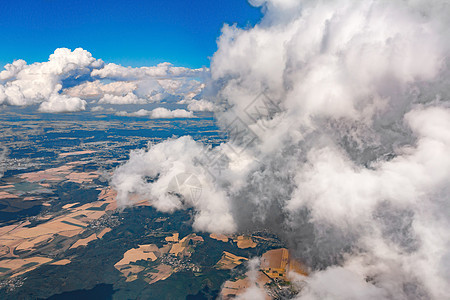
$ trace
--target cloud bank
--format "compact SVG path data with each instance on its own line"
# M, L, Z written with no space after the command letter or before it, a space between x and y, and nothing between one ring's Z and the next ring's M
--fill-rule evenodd
M181 109L169 110L165 108L161 107L154 109L150 111L143 109L141 109L135 112L132 112L120 111L116 113L117 116L136 117L148 117L152 119L175 118L193 118L194 116L193 112Z
M101 67L103 62L92 57L90 53L85 50L78 48L73 51L65 48L59 48L53 53L46 62L27 65L25 61L19 60L5 66L5 70L0 73L0 104L23 106L38 103L42 103L39 110L48 112L73 111L84 110L85 103L77 98L61 96L58 94L62 88L62 81L70 77L79 77L90 73L92 69Z
M59 47L49 58L48 62L34 63L29 65L23 60L18 60L6 65L0 73L0 104L18 106L40 105L38 110L42 112L55 113L83 111L92 103L115 105L138 105L156 102L179 102L187 105L201 95L204 87L203 80L209 76L209 70L205 68L195 69L174 66L169 63L163 63L153 67L144 67L138 68L124 67L113 63L105 64L102 60L93 58L89 52L80 48L73 50ZM193 109L206 109L202 102Z
M130 161L116 170L111 183L119 192L118 201L122 206L130 205L129 195L138 195L163 211L194 207L194 229L221 232L268 228L283 237L292 251L312 268L312 276L296 281L302 288L298 299L445 299L450 292L450 212L449 196L450 168L449 45L450 6L444 1L382 1L333 1L251 0L252 5L264 6L265 15L259 24L249 30L224 25L211 66L210 100L219 108L216 114L220 126L228 132L229 140L216 148L206 147L187 138L167 141L147 149L132 152ZM188 196L174 198L166 189L168 182L180 172L195 174L204 187L197 202L187 202Z

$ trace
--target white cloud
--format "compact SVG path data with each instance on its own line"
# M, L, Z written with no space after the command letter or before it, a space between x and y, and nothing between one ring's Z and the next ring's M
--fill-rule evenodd
M330 267L327 270L313 274L309 277L303 277L302 279L306 285L300 292L299 299L315 300L326 299L358 300L361 299L371 300L386 299L387 297L386 293L381 289L367 282L364 277L341 267Z
M192 69L174 66L169 63L164 63L151 67L134 68L121 66L113 63L105 65L102 60L95 59L88 51L78 48L72 51L65 48L59 48L50 56L48 61L29 65L23 60L18 60L6 65L0 73L0 104L23 106L48 102L50 97L60 94L82 99L100 99L100 103L104 103L116 105L129 104L144 104L149 102L170 101L177 101L181 98L191 99L201 93L204 86L201 82L202 78L208 76L209 72L207 68L197 69ZM64 83L71 87L61 91ZM42 106L47 107L48 103Z
M450 118L448 81L450 72L445 62L449 56L450 44L448 40L450 7L443 1L312 1L268 0L251 2L266 6L266 14L261 23L250 29L224 26L211 66L212 84L207 88L216 90L215 103L220 126L225 129L240 122L245 130L214 149L206 150L198 143L175 140L158 144L158 148L135 156L116 173L113 181L120 194L121 204L127 203L127 192L141 194L160 210L166 206L179 209L185 206L166 196L164 186L180 171L193 173L213 196L202 198L202 205L191 204L197 212L194 224L198 230L215 230L223 224L229 229L270 228L287 239L298 257L317 270L307 279L300 299L340 298L445 299L450 292L449 281L450 236L448 207L450 171ZM214 154L225 157L221 170L210 169L214 179L193 162ZM217 221L218 209L207 209L217 203L223 206L227 222ZM132 166L150 165L156 174L134 172ZM176 145L183 145L182 154L164 154ZM151 183L143 183L145 176L155 176L164 174ZM127 179L134 175L134 183Z
M119 116L138 117L148 117L153 119L166 118L193 118L194 116L192 112L180 109L173 110L169 110L165 108L159 107L161 108L156 108L150 111L143 109L141 109L135 112L132 112L120 111L115 114Z
M199 166L194 164L193 160L198 153L202 151L203 146L195 142L189 137L184 137L174 140L167 140L163 143L155 145L146 150L132 151L128 162L117 169L113 176L111 184L118 192L117 200L121 206L127 206L132 204L129 200L131 195L148 200L153 206L162 211L168 212L187 207L194 207L198 212L195 216L194 227L199 230L219 232L231 232L235 230L235 224L231 215L229 202L223 192L215 188L205 171ZM201 193L195 198L185 195L181 198L171 193L168 189L170 183L177 175L185 173L198 174L198 178L201 183ZM158 176L159 180L147 182L146 178L152 178Z
M103 104L113 104L117 105L134 104L144 104L148 102L144 99L138 98L136 95L131 92L124 96L108 94L105 94L98 102L98 103Z
M120 80L141 79L151 77L163 78L165 77L169 78L176 77L191 77L200 76L208 70L206 69L192 69L181 67L176 67L171 64L166 62L167 63L161 63L156 66L152 67L142 67L138 68L126 67L112 63L105 65L103 69L93 70L91 74L93 77L108 78Z
M113 113L117 111L115 109L110 107L111 108L106 108L102 106L98 105L99 106L95 106L90 109L90 111L95 112L106 112Z
M124 96L132 92L137 88L137 84L134 82L121 81L113 82L106 84L102 83L98 80L91 82L86 82L64 90L63 92L68 95L73 97L86 98L95 98L104 96L106 94L118 96Z
M247 262L247 266L248 270L246 274L250 284L249 285L242 294L237 295L236 300L265 300L268 296L263 287L258 285L257 281L259 274L260 261L258 257L254 257Z
M55 94L51 94L48 100L41 103L38 110L41 112L50 113L60 113L73 112L84 111L86 108L86 101L76 97L70 97L66 95Z
M189 111L213 111L214 109L214 104L210 102L203 99L199 100L191 100L187 107Z
M50 56L48 62L39 63L35 63L28 65L22 60L16 61L12 64L5 65L5 70L0 73L0 78L4 81L0 87L0 103L19 106L28 105L45 101L52 97L56 99L62 86L61 83L64 79L90 73L92 69L101 67L103 62L92 57L90 53L85 50L78 48L73 51L65 48L59 48Z

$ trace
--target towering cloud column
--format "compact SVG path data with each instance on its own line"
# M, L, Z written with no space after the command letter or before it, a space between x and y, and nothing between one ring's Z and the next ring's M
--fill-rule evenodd
M293 251L316 270L311 277L301 279L303 287L299 299L444 299L450 292L450 241L449 222L450 142L449 73L448 63L449 46L448 35L450 7L445 1L329 1L253 0L251 4L263 6L265 17L254 28L242 29L232 26L224 26L211 66L212 83L205 89L212 92L219 124L228 132L229 141L213 149L186 138L167 141L146 150L134 152L129 162L117 170L112 183L119 192L120 203L127 205L130 194L149 198L156 207L166 211L191 206L197 211L194 225L197 230L224 231L258 228L269 228L283 235ZM183 200L166 190L170 180L180 172L195 174L202 184L202 194L194 199L182 191ZM155 180L146 181L147 176L154 176ZM138 172L132 165L139 165Z

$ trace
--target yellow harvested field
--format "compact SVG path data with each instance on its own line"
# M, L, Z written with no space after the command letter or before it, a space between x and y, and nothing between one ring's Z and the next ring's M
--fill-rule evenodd
M195 242L203 242L203 238L200 236L195 235L197 234L190 234L178 241L178 243L173 244L169 252L169 253L177 255L177 256L181 254L190 256L190 254L188 251L184 251L187 249L190 239L191 240ZM176 234L177 239L178 238L178 234ZM170 242L170 238L169 236L169 240ZM175 238L175 233L174 236ZM167 242L167 237L166 240Z
M32 238L44 235L53 234L58 232L58 230L42 226L35 226L37 227L29 228L25 228L22 230L13 233L14 236L22 238ZM70 228L73 229L73 228L74 227Z
M223 250L223 254L221 258L217 263L215 268L222 269L228 269L230 270L241 264L248 259L244 257L240 257L228 252L224 251Z
M98 197L100 201L101 200L110 201L116 200L115 199L117 195L117 192L114 190L110 188L107 188L102 190Z
M89 220L94 220L98 219L103 216L106 212L104 211L86 210L87 211L83 211L82 214L86 215Z
M38 244L44 241L50 240L51 239L53 235L51 234L47 235L38 236L37 238L36 238L29 240L26 241L22 243L15 248L17 250L30 250L34 248L36 244Z
M199 236L196 236L194 233L194 237L193 235L190 239L191 240L194 242L204 242L204 241L203 237Z
M4 186L0 186L1 189L12 188L14 188L14 185L2 185Z
M68 259L63 259L61 260L60 260L50 263L50 265L66 265L72 262Z
M99 195L99 200L102 200L108 203L110 204L106 207L106 211L109 211L117 209L117 204L116 200L117 192L109 188L105 189L103 189Z
M164 239L168 242L178 242L179 240L179 233L174 233L171 237L167 237Z
M185 247L180 243L175 243L177 244L173 244L171 249L169 253L177 255L185 249Z
M66 223L63 223L61 222L67 222L80 226L86 227L87 225L87 224L79 220L74 218L76 215L69 215L67 216L62 218L58 218L56 222L55 223L59 225L57 226L61 226L57 223L62 223L62 224L72 226L74 226ZM49 223L51 223L50 221Z
M70 181L77 183L81 183L91 181L99 177L99 175L95 173L81 172L72 172L66 176L66 180L67 179Z
M146 278L145 280L150 284L152 284L158 281L164 280L171 276L173 272L173 271L172 267L164 264L160 264L156 269L158 270L158 273L154 274L152 274L150 278Z
M107 233L111 231L111 228L106 228L102 230L97 236L98 239L100 239Z
M67 237L72 237L77 235L81 233L82 231L82 230L80 227L79 229L71 230L64 231L58 232L59 235Z
M233 281L230 280L225 282L220 293L221 297L220 298L224 300L235 299L235 297L244 293L251 285L250 281L247 276L246 278ZM273 299L269 296L263 286L271 280L261 272L258 272L258 276L256 281L257 283L256 287L259 288L264 295L264 300L270 300ZM246 275L249 276L248 272Z
M131 281L135 280L134 277L134 275L139 273L145 269L145 267L136 265L125 265L116 267L126 278L127 276L127 281Z
M85 151L80 151L70 152L60 153L59 156L62 157L73 156L78 155L91 154L97 152L95 151L87 150Z
M1 273L5 274L11 272L16 273L11 277L13 277L25 273L34 269L38 266L49 262L53 260L48 258L42 257L28 257L30 258L19 259L21 258L13 259L0 260L0 268L10 269L9 270L5 272L0 272ZM14 272L18 270L21 272L17 273ZM22 268L25 270L20 270Z
M73 244L70 248L70 249L74 249L80 246L85 246L90 242L97 239L97 237L95 233L84 239L80 239Z
M210 233L210 238L224 242L228 242L228 238L229 239L226 235L220 234L216 234L212 233L211 235Z
M80 233L84 229L80 227L60 222L66 219L62 217L60 220L47 222L31 228L24 227L26 223L24 223L17 227L4 234L0 234L0 242L3 242L4 240L25 239L32 239L40 237L42 238L38 241L41 241L55 234L60 233L67 231L73 231L77 232L76 234ZM67 221L71 221L75 224L80 222L67 217Z
M9 247L5 245L0 245L0 256L2 256L7 255L10 251Z
M7 233L13 230L14 229L16 229L23 226L27 226L22 224L24 223L20 224L21 225L9 225L1 227L0 228L0 237L6 233Z
M145 252L158 252L159 250L159 248L154 244L150 244L146 245L139 245L140 248Z
M45 180L52 181L59 181L65 177L66 175L70 173L70 170L74 167L72 166L65 165L55 168L53 168L41 171L22 174L20 177L28 181L33 182L37 182Z
M298 261L294 259L286 248L280 248L276 249L270 250L264 253L261 258L261 262L260 267L269 277L274 278L279 278L286 279L286 277L289 272L294 272L306 276L308 275L306 267Z
M118 208L117 203L116 201L115 201L111 203L106 207L106 211L113 211L117 209Z
M67 205L62 206L63 209L67 209L80 203L78 202L74 202L76 203L65 204Z
M0 199L16 198L19 198L15 195L4 191L0 191Z
M224 299L231 299L238 295L242 294L250 285L250 282L248 278L243 278L245 279L241 279L234 281L226 281L223 286L221 292L221 298Z
M238 248L244 249L249 248L255 248L257 245L252 239L251 237L243 236L238 236L236 241L237 243Z
M172 246L173 245L168 244L166 245L164 245L161 249L160 247L159 251L161 254L165 254L169 252Z
M157 258L154 252L152 252L159 248L154 245L139 245L139 248L133 248L124 253L124 255L123 259L116 263L115 266L117 268L122 265L127 265L131 263L131 262L135 262L139 260L148 260L155 261Z
M133 274L126 277L128 278L124 281L126 282L130 282L134 281L138 279L138 276L135 274Z

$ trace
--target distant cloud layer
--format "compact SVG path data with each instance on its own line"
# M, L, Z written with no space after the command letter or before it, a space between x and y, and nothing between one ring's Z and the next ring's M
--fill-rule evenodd
M0 73L0 104L23 106L37 103L41 103L40 110L48 112L78 111L84 110L86 103L75 97L63 96L59 94L62 88L62 81L70 77L82 76L90 73L92 69L103 67L103 62L92 57L90 53L80 48L71 51L68 49L62 48L57 50L49 57L49 61L27 65L25 61L19 60L5 66L5 70Z
M192 69L174 66L169 63L163 63L153 67L144 67L138 68L124 67L113 63L105 64L102 60L93 58L89 52L80 48L73 50L61 48L52 53L47 62L28 64L22 60L18 60L6 65L0 73L0 105L26 106L39 104L39 112L58 113L83 111L91 104L125 105L129 104L138 105L161 102L179 103L186 106L197 98L201 97L204 85L202 81L209 76L209 70L204 68L200 69ZM193 107L197 110L203 110L211 108L211 104L202 102L202 107Z
M143 109L141 109L135 112L130 112L120 111L115 114L119 116L138 117L148 117L153 119L168 118L193 118L194 116L192 112L181 109L169 110L165 108L161 107L154 109L150 111Z
M450 71L448 64L450 45L450 7L446 1L397 0L389 1L338 1L252 0L252 5L265 5L265 17L254 28L242 29L231 26L224 26L211 66L212 81L205 89L213 91L207 100L214 103L219 124L228 132L229 141L213 149L186 137L168 140L150 148L132 152L128 162L116 170L111 183L118 190L118 201L122 206L131 205L130 195L140 196L162 211L194 207L194 229L213 232L224 232L269 228L283 237L295 254L312 268L311 276L294 280L302 289L298 299L446 299L450 293L450 217L449 210L450 188ZM202 193L194 202L188 193L176 196L167 189L170 181L180 173L194 174L202 184ZM202 107L198 98L190 101L191 109Z
M108 78L120 80L139 79L143 79L149 77L169 78L180 77L185 77L202 76L203 73L207 71L207 70L203 68L199 69L192 69L181 67L176 67L169 63L161 63L154 67L139 67L141 68L124 67L113 63L109 63L102 68L92 71L92 76L102 78Z

